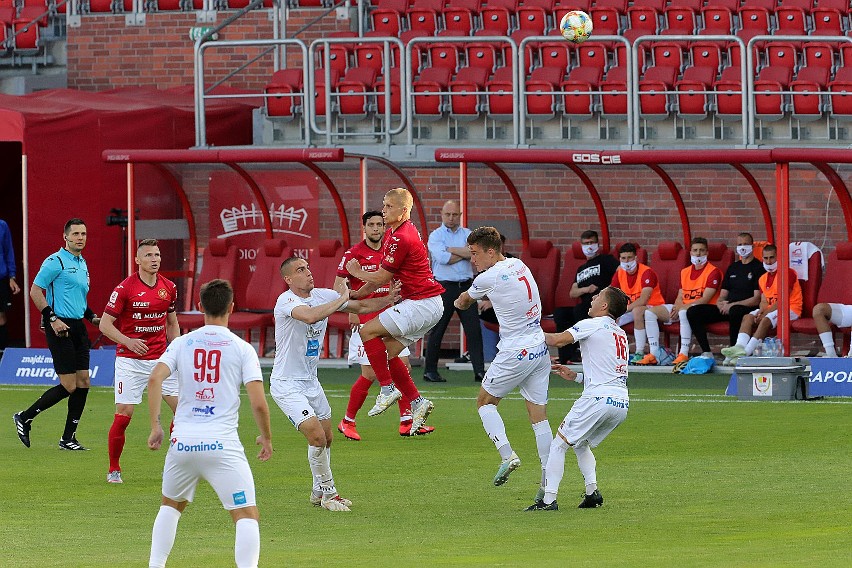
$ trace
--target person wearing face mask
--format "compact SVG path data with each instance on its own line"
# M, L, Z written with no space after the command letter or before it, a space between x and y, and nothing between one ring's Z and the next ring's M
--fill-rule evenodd
M779 296L777 270L778 266L776 245L770 244L763 249L763 266L767 272L759 278L759 283L761 294L760 307L745 316L740 327L738 337L735 345L721 349L722 353L731 364L735 364L739 357L752 355L756 347L771 331L777 327L778 313L778 300ZM792 268L788 268L790 284L790 320L794 321L801 316L803 304L803 296L797 274Z
M619 250L619 256L620 266L616 272L610 285L618 288L626 294L629 300L626 312L617 321L618 325L622 327L629 323L634 323L635 352L628 362L632 364L656 364L656 358L651 352L647 356L643 353L646 342L646 334L644 314L647 309L659 309L667 314L664 307L665 301L661 292L657 275L649 266L639 263L637 257L637 246L632 243L624 243ZM642 363L647 357L649 362Z
M669 313L662 316L651 310L645 311L645 321L651 354L656 353L659 347L652 339L659 336L659 321L680 322L680 350L673 362L674 365L688 361L689 348L692 338L692 332L687 315L687 310L697 305L716 303L720 294L722 275L718 268L707 261L708 247L708 240L702 237L696 237L691 240L690 255L691 266L681 270L681 284L675 304L664 304Z
M745 232L738 234L736 250L739 259L730 265L725 274L717 303L694 305L687 310L687 317L694 336L704 353L709 354L711 350L707 334L707 326L712 323L723 321L729 321L729 345L735 344L742 321L746 314L759 306L760 298L759 278L765 273L762 263L753 254L753 238L750 233Z
M583 251L587 261L578 268L571 288L569 293L570 297L579 300L577 305L570 307L566 306L556 307L553 315L557 333L565 331L579 321L587 318L593 297L598 292L610 284L615 273L619 266L619 262L609 254L601 254L598 233L593 230L586 230L581 235L580 240ZM569 362L577 362L581 360L580 350L576 343L572 343L559 348L558 359L561 364Z

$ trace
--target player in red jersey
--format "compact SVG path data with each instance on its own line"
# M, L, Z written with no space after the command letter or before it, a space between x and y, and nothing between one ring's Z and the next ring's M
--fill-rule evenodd
M175 284L158 273L162 261L156 239L147 239L139 243L135 259L139 271L122 281L111 293L99 326L102 333L117 344L114 383L116 411L108 438L110 464L107 481L111 483L122 483L119 460L125 443L125 431L131 420L135 405L139 404L151 373L159 357L165 352L167 343L179 336L180 331L175 310L177 292ZM177 403L177 377L173 375L163 384L163 397L174 413Z
M375 405L368 413L369 417L380 414L403 395L411 401L413 422L411 432L416 434L434 408L434 404L420 395L405 364L398 356L402 349L422 338L440 319L443 313L442 287L433 277L426 247L418 231L409 219L414 200L409 190L398 188L388 191L383 200L383 217L388 228L385 234L382 251L383 259L378 270L371 272L365 271L357 259L350 259L345 266L351 275L367 284L356 293L356 297L362 297L395 279L401 283L401 301L362 326L360 332L365 352L381 386Z
M350 340L348 359L350 364L361 364L361 374L351 388L346 414L339 424L337 429L347 438L358 442L361 438L357 431L355 419L367 396L376 376L366 356L359 331L362 324L378 316L378 311L368 314L349 314L353 330ZM339 289L340 280L347 279L350 290L359 290L365 283L350 275L346 270L345 265L352 258L357 259L363 270L372 272L379 268L381 261L382 239L385 229L382 213L377 211L367 211L362 217L365 239L347 250L341 259L335 283L335 289ZM410 401L403 397L398 400L400 415L400 436L410 435L412 421ZM399 355L410 372L409 351L406 347ZM435 429L430 426L422 426L414 435L430 434ZM376 290L370 297L386 295L389 289L385 286Z

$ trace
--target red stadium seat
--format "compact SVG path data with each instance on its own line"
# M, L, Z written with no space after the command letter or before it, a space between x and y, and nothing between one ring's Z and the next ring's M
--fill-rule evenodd
M496 68L498 48L497 45L479 42L475 43L466 44L464 48L466 56L467 65L470 67L478 67L484 69L489 75Z
M759 119L769 121L779 120L784 117L785 111L784 95L780 93L784 88L781 83L775 81L765 80L756 80L754 83L754 93L755 114Z
M273 308L279 295L285 291L286 286L279 272L281 262L290 256L290 251L283 239L271 239L264 242L261 254L256 258L255 269L247 285L245 298L237 307L240 311L234 311L229 318L228 325L232 331L245 331L246 342L251 340L251 330L259 329L259 352L262 356L266 351L267 328L274 326Z
M303 78L303 69L284 69L275 72L266 86L264 92L269 95L279 95L266 99L267 116L279 118L286 118L293 119L302 106Z
M832 8L826 8L820 7L813 10L811 15L814 27L813 31L814 35L843 35L843 19L839 10Z
M567 72L571 64L571 50L569 43L563 41L559 42L544 42L539 45L540 57L541 66L561 69L563 73Z
M536 35L544 35L547 28L547 15L544 8L533 6L526 4L518 9L517 14L518 25L519 29L532 32Z
M639 115L642 119L649 120L663 120L668 118L670 109L669 97L664 91L668 90L669 86L659 81L651 81L642 79L639 85Z
M775 12L777 27L776 33L788 35L806 35L808 28L806 20L807 16L804 10L798 7L780 7Z
M606 45L596 42L588 41L577 47L578 63L580 67L586 67L590 66L599 68L602 73L609 68L609 51Z
M820 66L810 66L808 67L802 67L797 74L796 80L791 83L791 86L797 82L804 82L816 84L819 88L825 88L827 85L830 78L830 70Z
M556 288L559 282L560 266L560 253L549 240L531 239L528 246L521 252L521 259L528 267L538 285L542 306L542 318L553 313Z
M451 93L449 97L449 111L452 118L459 120L471 120L479 117L480 105L480 95L474 93L483 90L489 74L483 67L466 67L461 69L454 80L450 82L449 87Z
M569 80L562 83L564 114L569 118L575 120L584 120L593 118L595 109L595 95L592 95L593 86L591 83L574 80Z
M818 67L826 69L830 74L834 68L834 49L830 44L815 42L813 43L806 43L802 45L803 63L805 67L814 68Z
M431 67L423 70L420 76L413 84L414 93L418 96L413 97L414 111L415 116L421 119L430 120L440 119L443 115L445 96L436 93L447 91L451 75L450 69L446 67Z
M480 12L480 17L482 24L482 29L487 31L491 35L497 35L501 36L508 35L512 26L511 14L508 9L501 7L493 7L489 6Z
M393 67L389 73L390 79L389 83L390 95L390 114L396 116L401 115L401 83L399 70ZM376 97L377 115L379 119L383 119L386 112L387 105L385 93L387 84L385 78L383 77L376 81L375 92L376 90Z
M622 120L626 118L627 114L627 86L625 82L613 81L608 78L601 83L601 95L602 117L615 120Z
M332 92L336 90L339 79L339 73L336 69L330 68L330 84L326 85L325 70L321 69L315 70L314 83L314 97L315 113L317 117L325 117L327 108L326 105L326 90L328 89Z
M678 68L666 66L665 65L661 66L656 65L646 69L646 70L640 82L659 82L663 84L668 88L671 88L674 84L679 73Z
M792 116L798 120L803 121L810 121L822 118L824 109L820 92L824 88L814 82L800 80L792 81L791 87L792 95Z
M690 55L694 66L701 66L714 68L718 75L722 60L722 50L720 45L710 42L693 42L689 48Z
M682 7L690 9L695 14L699 13L704 5L704 0L671 0L669 4L670 7Z
M345 76L337 85L339 113L345 118L350 120L367 117L370 110L370 98L367 93L372 93L377 76L376 68L368 67L361 68L356 67L350 69Z
M814 6L814 0L778 0L778 6L785 8L797 8L801 9L807 13L809 13L813 10Z
M414 31L414 30L426 32L429 35L434 35L438 28L438 15L434 10L428 9L420 9L417 8L409 10L407 15L409 26L409 30Z
M613 9L621 16L626 14L628 9L628 0L595 0L594 5L595 7Z
M695 33L696 25L695 12L691 7L671 5L665 9L665 27L662 33L673 35L691 35Z
M665 9L667 0L634 0L632 7L645 7L655 9L658 13L662 13Z
M439 67L443 67L448 69L453 74L457 71L459 64L459 53L456 44L448 44L442 43L440 44L429 44L427 50L429 54L430 65L434 68Z
M726 8L732 12L736 12L740 5L740 0L707 0L706 5L707 7L718 8Z
M643 35L657 35L659 28L659 13L657 9L650 7L638 6L634 5L629 8L627 12L628 22L628 28L623 35L632 41L636 37Z
M193 309L197 309L201 284L214 279L222 279L235 283L238 250L236 246L230 245L227 239L217 239L210 240L203 253L200 273L194 282L192 295L190 303ZM178 313L178 319L181 329L186 330L196 329L204 325L203 313L198 312Z
M402 27L401 22L402 17L401 13L395 10L391 10L379 8L373 11L370 15L373 31L380 32L387 36L393 37L398 36Z
M486 96L487 104L487 113L489 118L501 120L511 120L515 106L515 100L513 94L513 85L511 79L497 78L497 73L495 73L495 77L485 85L488 93ZM505 67L499 69L510 69Z
M710 242L708 248L708 261L718 268L723 275L725 274L728 268L734 262L734 251L728 247L725 243L715 242Z
M798 51L795 45L785 42L767 42L764 52L767 68L774 67L789 68L791 75L798 67ZM780 80L780 77L772 80ZM760 77L767 79L769 77Z
M572 69L569 73L569 81L587 83L596 88L598 87L602 79L603 74L601 69L597 67L584 67L580 66Z
M689 264L689 251L683 248L681 243L674 241L666 241L658 244L656 250L652 252L650 265L657 274L661 292L667 303L674 303L677 297L677 293L680 288L680 271Z
M593 21L594 32L599 35L617 35L621 34L620 16L618 11L614 8L595 7L591 9L590 15Z
M733 25L733 15L731 9L724 7L712 7L709 5L701 10L702 15L703 27L698 34L707 35L728 35L732 33Z
M444 26L447 31L453 31L460 32L464 35L470 35L474 27L474 20L473 13L469 10L465 8L458 8L450 7L443 10Z
M687 80L682 80L677 82L675 87L678 92L676 96L678 106L677 111L680 118L688 120L702 120L708 115L709 103L708 95L699 91L708 91L708 84L700 82Z

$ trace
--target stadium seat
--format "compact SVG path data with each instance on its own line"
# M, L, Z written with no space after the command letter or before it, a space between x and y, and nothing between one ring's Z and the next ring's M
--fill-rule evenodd
M734 262L734 251L728 247L725 243L717 242L710 242L708 248L708 261L717 267L724 276L728 268Z
M568 80L571 81L587 83L596 88L598 87L602 79L603 74L601 69L597 67L585 67L579 66L570 70Z
M829 8L836 9L843 14L849 14L850 10L850 6L848 0L818 0L817 4L818 8Z
M201 267L198 277L194 279L190 304L193 309L197 309L201 284L214 279L222 279L235 283L238 250L225 239L214 238L210 240L203 253ZM179 324L182 330L190 330L204 326L203 314L199 312L178 313Z
M401 116L401 82L398 69L394 68L389 72L390 80L390 114L393 116ZM386 82L384 77L377 80L375 90L377 113L378 119L383 119L386 112L387 105L385 93L386 86Z
M590 10L590 15L593 21L594 32L599 35L620 35L621 31L620 18L619 12L615 8L599 7L595 7Z
M814 6L814 0L778 0L778 7L791 8L798 8L803 10L804 12L809 13L813 10Z
M444 8L443 14L444 24L444 30L451 31L460 32L464 35L470 35L474 27L474 17L472 12L465 8L454 7Z
M479 117L480 107L480 95L475 93L483 90L490 72L481 67L466 67L461 69L454 80L450 81L449 88L450 92L449 99L449 112L451 117L457 120L473 120Z
M634 0L631 7L645 7L655 9L658 13L662 13L665 9L667 0Z
M692 7L671 5L665 9L665 27L661 33L665 35L694 35L696 27L695 11Z
M426 9L431 10L435 12L440 12L443 8L445 4L445 0L410 0L409 5L409 11L412 9Z
M502 36L509 35L512 27L512 20L511 13L507 8L501 7L493 7L489 6L480 12L480 17L482 25L482 29L489 35L495 35Z
M605 8L610 8L615 10L619 16L626 15L628 8L628 0L594 0L594 7Z
M480 11L483 12L489 8L496 8L505 9L513 14L517 11L519 4L518 0L487 0L487 6Z
M634 5L627 9L627 13L628 29L624 30L623 36L632 42L635 38L644 35L656 35L659 30L659 13L657 9L651 7L639 6Z
M478 67L484 69L489 76L497 66L497 57L498 49L496 45L488 43L478 42L464 45L465 58L469 67Z
M742 6L750 8L759 8L764 9L771 13L776 9L777 0L744 0Z
M563 92L563 107L564 115L570 119L575 120L586 120L594 117L595 107L595 96L590 92L596 88L592 84L587 82L569 79L561 84L561 88Z
M267 95L279 95L266 98L267 116L283 119L293 119L300 110L302 105L303 79L303 69L283 69L274 73L264 90Z
M344 44L330 44L328 57L329 59L329 67L337 72L341 76L345 75L349 67L349 50ZM316 52L317 55L316 64L317 69L324 67L325 61L324 46L320 45Z
M715 70L714 76L718 74L721 67L722 59L722 49L719 44L705 41L692 42L689 47L690 57L694 67L709 67Z
M551 241L540 239L530 239L528 247L521 252L521 259L528 267L538 285L542 306L542 317L553 314L556 287L559 282L560 266L560 254Z
M578 268L588 260L583 253L581 243L575 240L563 256L563 261L561 271L561 277L557 284L554 296L554 307L570 307L576 305L580 299L571 298L570 291L575 281L576 275ZM542 328L547 332L556 332L556 327L552 318L542 319Z
M823 104L823 96L819 93L825 88L814 82L803 80L796 80L791 83L790 87L791 91L792 117L799 121L814 121L822 118L825 108Z
M791 86L799 82L813 83L822 88L826 87L830 78L830 70L821 66L807 66L799 69L795 81L791 82Z
M452 8L461 8L467 10L471 12L479 12L482 6L482 0L447 0L447 7Z
M738 13L741 28L735 34L747 44L750 38L759 35L766 35L771 33L772 27L771 18L769 10L763 7L753 7L749 4L741 7Z
M677 104L677 113L680 118L686 120L702 120L707 117L709 108L709 100L708 95L700 92L709 90L708 84L696 81L684 79L676 83L675 88L677 92L676 96Z
M609 50L604 43L588 41L577 47L578 67L596 67L600 69L602 74L609 68Z
M385 67L390 67L393 65L394 49L395 46L391 45L391 60L389 66L384 60L384 45L377 43L372 44L359 44L354 47L355 66L362 68L374 68L380 76L384 71Z
M674 303L680 286L680 271L689 264L689 253L680 242L672 241L666 241L658 244L656 250L652 252L650 265L657 274L661 292L667 303Z
M413 97L414 115L421 120L437 120L442 118L444 109L444 96L438 93L447 91L451 75L450 69L446 67L431 67L423 70L418 79L414 81L413 88L415 96Z
M12 24L12 29L14 33L14 54L29 55L37 53L41 50L41 45L40 34L38 22L26 19L15 19Z
M807 34L808 29L806 12L801 8L797 7L780 7L775 10L775 15L777 23L777 28L775 33L787 35L803 35Z
M843 35L843 19L840 12L837 9L820 7L813 10L811 14L811 18L813 23L813 34L825 36Z
M564 73L568 72L571 65L571 51L570 44L564 41L558 42L542 42L539 46L539 57L542 66L559 69Z
M779 82L759 79L754 82L754 94L755 116L761 120L768 121L780 120L785 114L785 95L781 92L785 90L783 85Z
M699 13L704 5L704 0L672 0L668 3L670 7L681 7L690 9L695 14Z
M645 120L663 120L668 118L670 109L669 99L669 95L664 92L671 87L660 81L647 80L643 79L639 85L639 116Z
M735 81L721 79L714 84L716 103L716 110L717 116L723 120L736 121L742 120L743 112L742 106L743 86L739 80Z
M789 68L791 78L793 73L798 67L798 50L794 44L786 42L770 42L766 44L764 51L764 57L767 65L764 69L774 67ZM783 84L782 77L764 77L760 77L769 80L777 80Z
M757 77L757 80L776 82L786 88L792 79L793 69L785 65L770 65L760 70Z
M544 35L547 29L547 14L544 8L537 6L531 6L526 4L517 10L518 29L526 31L533 32L534 35Z
M422 31L429 35L435 35L438 28L438 15L436 11L429 9L424 9L414 8L409 10L407 15L408 23L408 29L412 31Z
M314 79L314 107L315 115L319 118L325 117L327 109L326 104L326 90L333 92L337 89L339 78L339 72L334 68L329 69L330 79L330 83L326 86L325 70L321 69L316 69ZM334 107L334 101L332 98L332 107Z
M624 120L627 116L627 86L626 82L613 80L608 78L600 84L601 94L601 116L608 120Z
M459 65L459 53L456 44L451 44L442 43L438 44L428 44L427 51L429 55L430 66L434 68L442 67L447 68L452 75L457 72Z
M702 83L706 86L712 85L716 79L716 69L708 66L690 66L684 70L682 77L682 81L690 81Z
M259 329L259 353L263 356L266 351L267 328L274 326L273 309L279 295L285 291L286 285L280 274L280 266L283 260L290 256L290 251L283 239L269 239L264 242L262 249L255 262L255 269L252 273L246 288L245 297L229 318L228 326L232 331L244 331L246 341L250 342L252 329Z
M496 70L490 81L486 82L486 89L487 93L486 98L487 103L486 107L488 117L495 120L511 120L515 106L515 102L513 94L513 84L511 76L515 70L510 67L501 67Z
M834 70L835 66L834 57L835 59L835 51L830 44L815 42L813 43L805 43L802 48L803 65L807 68L824 68L830 73Z
M379 8L371 12L370 16L372 23L372 27L373 31L378 32L390 37L395 37L399 35L402 27L401 21L402 17L401 13L393 10Z
M847 82L834 80L829 84L830 118L843 121L852 121L852 81Z
M717 7L708 5L701 10L703 26L699 33L701 35L731 35L733 27L733 15L731 9L722 6Z
M648 265L648 254L647 250L637 243L631 242L637 248L636 255L638 262L644 264ZM621 247L625 244L631 241L625 241L623 242L616 242L611 250L611 254L616 260L620 260L620 255L619 251Z
M371 97L366 93L372 93L377 76L377 70L372 67L352 67L337 85L338 101L338 107L340 115L348 120L363 119L367 117L370 110Z

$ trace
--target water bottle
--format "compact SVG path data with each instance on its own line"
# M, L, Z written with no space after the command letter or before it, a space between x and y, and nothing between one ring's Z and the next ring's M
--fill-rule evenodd
M774 338L769 337L764 341L767 343L767 347L765 349L766 353L764 354L769 357L772 357L776 356L776 346Z
M753 356L757 357L761 357L763 356L764 346L764 341L762 340L758 342L758 343L755 347L755 349L753 353Z
M781 357L784 355L783 350L783 346L782 342L780 338L776 337L775 341L776 347L776 357Z

